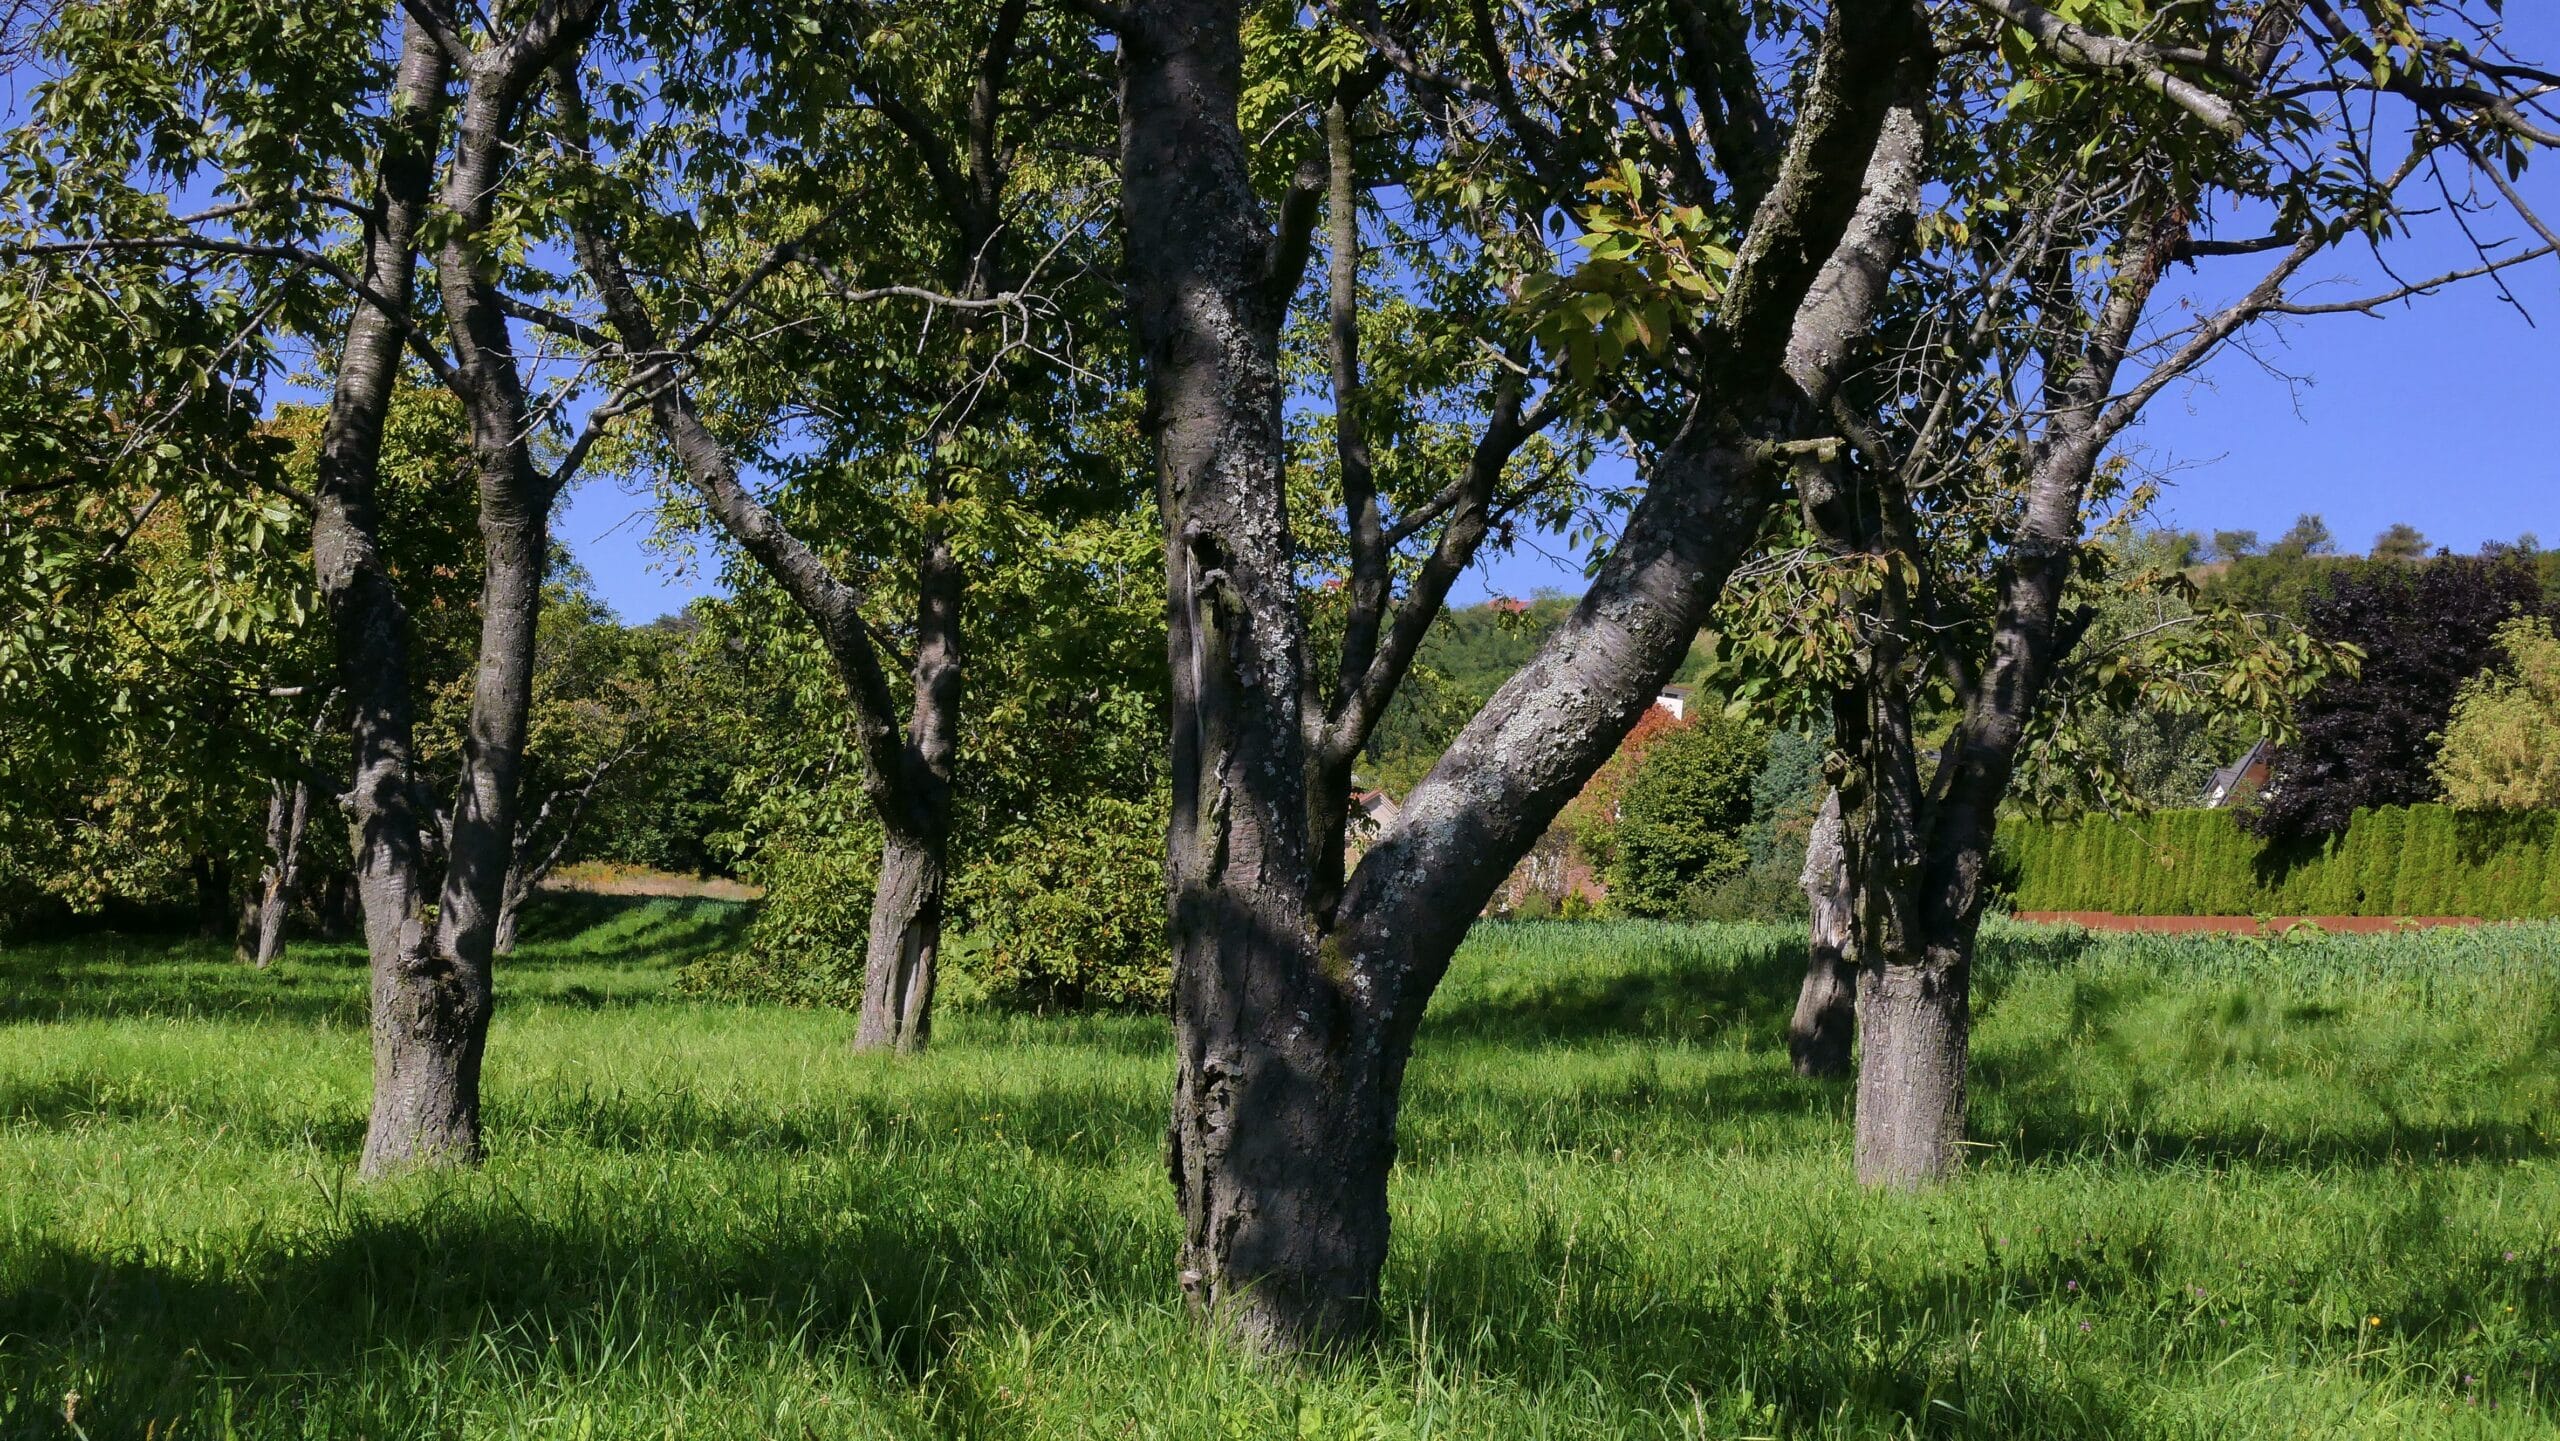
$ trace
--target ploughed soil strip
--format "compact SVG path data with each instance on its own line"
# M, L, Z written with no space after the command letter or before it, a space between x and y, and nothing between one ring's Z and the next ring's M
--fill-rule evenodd
M2092 911L2020 911L2014 917L2022 922L2078 925L2090 930L2176 934L2225 933L2280 934L2305 925L2329 933L2375 934L2449 926L2477 926L2485 923L2477 917L2275 916L2151 916Z

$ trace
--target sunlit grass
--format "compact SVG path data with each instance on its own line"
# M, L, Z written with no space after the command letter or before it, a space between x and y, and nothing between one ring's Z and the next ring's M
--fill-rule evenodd
M1255 1367L1195 1333L1169 1275L1177 1228L1158 1150L1170 1073L1165 1025L1150 1018L953 1014L921 1062L853 1058L844 1016L676 999L674 968L728 936L738 912L714 902L593 902L546 917L504 972L489 1065L492 1161L477 1174L352 1186L367 1078L360 956L302 947L264 976L209 950L90 940L0 954L0 1436L1282 1436L2548 1436L2560 1413L2560 926L2265 943L1996 929L1982 971L1973 1173L1924 1198L1863 1195L1848 1180L1846 1089L1789 1076L1781 1038L1802 942L1782 929L1621 926L1482 927L1442 993L1410 1077L1386 1334L1373 1354L1316 1369Z

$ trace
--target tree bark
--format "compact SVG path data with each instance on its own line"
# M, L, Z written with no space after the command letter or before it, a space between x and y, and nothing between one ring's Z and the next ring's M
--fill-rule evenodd
M1843 819L1837 790L1827 797L1811 836L1801 882L1809 903L1810 927L1807 970L1789 1029L1789 1049L1797 1075L1818 1078L1837 1078L1849 1076L1857 1027L1857 964L1850 879L1842 837Z
M415 229L427 206L446 105L447 60L433 37L413 18L407 23L363 269L368 294L354 302L320 446L313 537L315 574L331 619L343 682L351 703L354 771L345 803L353 852L353 873L371 962L375 1100L362 1167L368 1177L411 1161L468 1161L479 1153L476 1105L419 1078L409 1056L416 1041L472 1032L472 988L456 984L431 949L421 827L415 803L407 615L380 544L375 492L383 428L394 389L413 289Z
M1868 329L1881 279L1850 241L1904 231L1916 188L1867 216L1861 183L1891 100L1929 59L1925 15L1897 0L1844 2L1826 21L1822 67L1715 323L1732 403L1694 413L1653 464L1646 493L1580 606L1469 725L1345 882L1339 906L1326 905L1311 833L1333 810L1309 802L1338 728L1310 715L1307 644L1284 501L1278 333L1297 274L1254 193L1236 117L1241 75L1237 0L1138 0L1119 27L1129 305L1145 372L1166 537L1173 700L1171 882L1177 1072L1167 1159L1184 1224L1183 1288L1212 1320L1263 1350L1331 1349L1373 1329L1388 1238L1387 1188L1403 1074L1421 1012L1475 914L1657 694L1777 498L1777 477L1759 437L1824 404L1845 350Z
M936 983L944 882L944 855L940 842L896 835L885 844L870 922L863 997L854 1046L857 1051L921 1051L929 1037L931 999Z
M886 839L868 936L864 998L854 1046L857 1051L918 1052L929 1040L931 1005L936 986L961 701L961 612L965 577L949 540L937 526L926 537L918 579L917 650L911 671L914 695ZM936 504L946 499L936 487Z
M1950 939L1915 956L1875 957L1865 966L1857 1002L1862 1043L1856 1102L1855 1164L1858 1180L1868 1186L1916 1189L1952 1178L1960 1164L1965 1125L1969 1023L1969 947Z

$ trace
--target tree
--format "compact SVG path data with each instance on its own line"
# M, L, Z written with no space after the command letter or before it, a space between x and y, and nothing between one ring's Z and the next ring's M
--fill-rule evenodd
M2240 560L2260 554L2264 547L2258 532L2245 528L2216 531L2212 540L2212 552L2216 559L2227 562Z
M2036 6L1991 2L2004 55L2036 47L2057 63L2016 88L1947 182L1950 204L1924 222L1937 281L1894 317L1898 365L1848 385L1841 463L1805 467L1798 483L1808 525L1863 584L1835 726L1861 960L1857 1170L1869 1184L1921 1186L1952 1175L1961 1154L1969 1048L1969 978L1998 816L2027 747L2069 738L2038 720L2088 625L2073 590L2099 556L2086 542L2107 501L2105 453L2159 390L2264 316L2360 309L2554 254L2554 245L2484 252L2477 265L2361 300L2312 306L2289 295L2302 268L2350 232L2387 232L2407 186L2434 160L2465 163L2497 191L2544 130L2512 107L2541 100L2446 36L2469 36L2477 18L2446 12L2416 46L2440 87L2373 63L2385 42L2325 7L2199 7L2135 27L2129 12L2090 12L2085 30ZM2161 281L2179 261L2271 255L2238 300L2145 336ZM2316 640L2249 634L2256 623L2233 616L2247 659L2229 681L2278 695L2316 673ZM2372 90L2398 98L2413 148L2385 166L2366 152L2363 128L2302 100ZM2211 236L2208 217L2262 200L2279 172L2282 220L2272 234L2226 242ZM1916 716L1923 685L1956 712L1931 766L1923 765ZM2221 57L2211 91L2182 91L2172 52ZM2281 547L2308 554L2326 537L2306 522ZM2113 149L2127 134L2147 134L2151 166Z
M1765 757L1766 740L1751 727L1717 712L1669 730L1647 750L1626 788L1610 872L1612 908L1637 916L1663 917L1680 914L1684 896L1694 888L1738 874L1749 859L1741 836L1752 816L1752 784Z
M310 500L313 571L335 643L354 763L346 803L373 977L374 1090L362 1174L475 1160L481 1154L479 1083L491 1001L489 958L510 853L550 505L591 449L572 442L552 465L536 459L561 417L556 394L537 407L515 346L505 282L524 279L525 194L511 189L522 124L547 72L582 44L610 0L544 0L482 32L463 9L430 0L406 6L394 70L379 67L382 12L256 3L210 10L156 3L54 10L39 42L65 77L38 88L8 177L31 227L10 253L85 270L92 285L156 307L179 295L232 328L181 332L214 353L263 352L274 319L336 356ZM406 364L417 364L455 395L469 426L482 558L471 713L451 820L431 842L416 761L411 621L380 524L382 438ZM171 197L210 191L227 199L187 215L173 212ZM434 306L418 306L418 262L432 255ZM182 389L209 383L182 368L168 373Z
M2336 550L2334 536L2323 518L2315 513L2302 513L2289 529L2273 544L2272 553L2281 556L2295 557L2332 555Z
M2403 523L2395 523L2376 536L2370 554L2374 560L2414 561L2424 558L2428 553L2429 541L2416 527Z
M2509 620L2495 635L2504 662L2466 682L2454 702L2433 768L2448 802L2464 809L2560 809L2560 643L2547 616Z
M1123 206L1131 319L1146 372L1172 603L1172 897L1177 1075L1171 1143L1187 1292L1222 1325L1266 1348L1334 1345L1374 1325L1400 1085L1422 1010L1476 912L1657 695L1777 499L1775 434L1810 404L1818 412L1908 228L1936 49L1918 10L1889 0L1847 0L1784 62L1801 101L1780 121L1743 30L1647 11L1641 52L1487 15L1482 30L1372 29L1312 99L1326 113L1326 143L1285 192L1276 230L1253 183L1260 167L1242 129L1245 15L1231 0L1142 0L1091 9L1113 27L1121 65ZM1332 368L1352 612L1335 655L1313 653L1290 524L1279 345L1306 241L1330 196L1338 246L1348 237L1346 119L1392 69L1432 125L1443 167L1408 181L1470 219L1495 262L1539 266L1546 335L1568 382L1638 396L1646 487L1583 600L1459 735L1353 870L1337 882L1350 766L1488 525L1513 455L1550 420L1515 360L1477 381L1478 438L1438 501L1425 491L1391 520L1339 419L1360 413L1362 374L1339 319ZM1724 183L1678 180L1679 212L1657 215L1640 187L1696 151L1620 127L1616 99L1631 84L1689 129L1704 104ZM1548 212L1584 208L1619 228L1620 262L1575 277L1637 291L1626 307L1553 276L1540 235ZM1514 87L1522 73L1586 77L1599 101ZM1393 537L1416 538L1438 523L1398 595ZM1621 169L1610 149L1625 140L1665 170ZM1492 353L1518 357L1517 335L1495 332ZM1694 217L1709 234L1664 235Z
M719 11L712 45L758 58L738 73L706 67L666 94L641 94L604 67L554 78L563 118L557 156L588 318L551 314L543 322L614 378L618 407L647 412L672 479L792 603L823 642L853 716L863 794L880 841L856 1048L913 1051L927 1042L947 905L964 717L965 643L990 567L1013 563L1047 513L1124 507L1134 479L1105 388L1114 351L1104 343L1093 190L1108 124L1093 55L1059 31L1075 23L1013 0L992 10L917 2L864 14L851 34L785 24L752 7ZM643 52L681 53L694 42L695 16L629 38ZM669 188L698 198L710 225L671 222L660 199ZM751 485L759 471L781 482L769 496Z
M2365 654L2360 673L2322 685L2299 706L2299 740L2279 750L2250 825L2262 835L2289 839L2340 834L2358 808L2426 803L2440 795L2435 768L2442 736L2465 686L2499 658L2501 627L2541 611L2542 599L2532 568L2513 558L2441 557L2419 564L2369 563L2343 575L2312 608L2311 629L2329 641L2356 646Z

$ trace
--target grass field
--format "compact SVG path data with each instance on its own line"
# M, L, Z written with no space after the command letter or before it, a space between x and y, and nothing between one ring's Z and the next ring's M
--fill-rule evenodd
M842 1015L684 1001L669 990L675 966L726 938L738 914L716 902L591 900L550 918L504 971L489 1064L492 1159L479 1173L354 1187L367 1069L360 957L304 947L263 976L210 951L108 939L0 952L0 1437L1632 1437L1733 1436L2550 1437L2560 1428L2560 926L2260 943L1995 929L1979 983L1977 1162L1959 1186L1921 1198L1863 1195L1848 1180L1845 1089L1793 1079L1779 1043L1801 941L1777 929L1617 925L1481 927L1438 1001L1411 1075L1384 1338L1374 1355L1312 1368L1257 1368L1194 1334L1170 1279L1176 1227L1158 1150L1170 1065L1160 1020L953 1014L919 1063L854 1059Z

